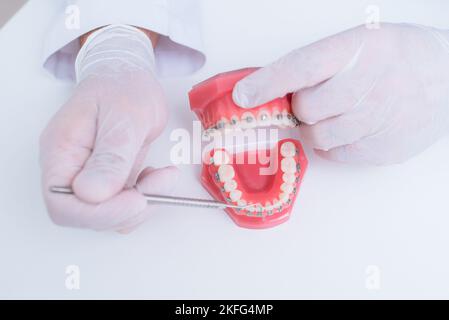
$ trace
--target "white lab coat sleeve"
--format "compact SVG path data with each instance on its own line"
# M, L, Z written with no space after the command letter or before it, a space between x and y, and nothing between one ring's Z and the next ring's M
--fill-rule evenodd
M162 77L191 74L202 66L206 62L201 37L201 9L199 0L69 0L63 1L57 0L59 8L57 13L49 28L44 44L43 66L58 78L75 80L75 59L80 48L79 37L83 34L100 27L112 24L126 24L150 30L161 35L155 50L156 64L157 73Z

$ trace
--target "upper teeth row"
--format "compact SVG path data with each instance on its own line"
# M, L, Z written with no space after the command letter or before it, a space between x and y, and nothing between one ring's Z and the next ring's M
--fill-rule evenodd
M250 129L258 127L267 127L272 125L282 127L290 127L290 128L298 126L299 122L294 115L285 110L281 112L275 109L271 114L266 110L261 110L256 116L252 113L248 111L243 113L240 118L236 115L228 119L224 117L219 120L215 125L205 130L204 135L207 136L213 136L218 130L235 129Z
M248 214L250 216L252 213L261 214L263 210L268 212L268 214L273 214L273 210L277 209L281 210L283 204L291 202L290 195L295 193L296 191L295 183L297 182L296 174L300 169L294 158L298 152L295 146L292 142L285 142L281 145L280 152L283 158L281 161L281 167L283 183L280 187L279 199L275 199L271 202L267 201L264 205L257 203L247 208ZM227 152L223 150L216 150L212 159L215 166L219 167L216 179L223 183L223 188L225 192L229 193L229 200L240 206L245 206L248 204L246 200L242 199L242 193L238 188L237 182L234 179L235 173L234 169L230 164L230 158Z

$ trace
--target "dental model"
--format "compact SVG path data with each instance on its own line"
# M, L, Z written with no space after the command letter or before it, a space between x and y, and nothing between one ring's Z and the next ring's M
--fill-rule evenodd
M229 208L225 210L237 225L248 228L266 228L275 226L286 221L289 217L298 193L301 182L307 166L307 161L301 144L296 139L282 139L269 148L262 151L269 161L262 161L260 155L262 150L247 150L239 152L232 148L215 145L212 149L208 151L203 159L203 167L201 175L202 184L215 199L242 206L249 206L244 209L237 209ZM283 129L297 127L299 123L292 113L289 97L280 98L252 109L242 109L232 101L232 91L235 83L256 69L252 68L228 72L215 76L195 86L189 94L191 108L199 118L204 128L203 139L213 139L231 133L245 132L250 129L274 127Z

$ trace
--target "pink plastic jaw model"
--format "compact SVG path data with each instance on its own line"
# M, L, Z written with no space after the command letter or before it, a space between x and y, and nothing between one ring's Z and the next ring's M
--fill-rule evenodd
M203 161L201 180L204 187L215 199L243 206L252 204L245 209L226 209L227 213L238 226L249 228L265 228L272 227L284 222L289 218L308 164L302 147L298 140L284 138L268 149L264 150L264 154L275 161L275 170L269 173L260 174L274 165L258 158L259 150L237 152L233 149L229 150L225 147L215 147L207 153ZM189 94L191 108L201 121L204 128L205 137L215 137L217 132L228 131L242 131L263 127L292 128L298 125L297 119L293 116L289 97L280 98L252 109L242 109L232 101L232 90L236 82L256 69L243 69L217 75L195 86ZM246 161L251 158L256 161Z

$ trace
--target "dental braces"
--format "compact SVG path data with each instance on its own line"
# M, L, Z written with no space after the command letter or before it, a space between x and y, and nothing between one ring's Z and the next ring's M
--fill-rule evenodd
M241 118L235 115L228 120L227 118L223 117L213 125L203 131L203 138L207 139L214 136L218 133L222 134L226 130L240 130L253 129L257 127L264 127L275 126L281 128L294 128L300 125L300 121L291 113L286 110L281 111L274 110L272 116L266 109L259 112L257 117L250 112L249 111L242 114Z
M282 180L283 182L280 187L280 192L278 198L266 202L265 204L249 202L242 198L243 194L238 188L238 184L234 179L235 171L230 163L231 159L228 153L224 150L215 150L213 157L210 158L210 163L214 165L217 169L214 175L215 182L219 187L225 199L228 203L232 203L241 207L251 205L245 209L239 209L235 211L242 215L246 215L250 217L259 217L270 216L274 214L276 210L280 212L287 206L291 205L292 199L297 192L296 184L298 184L301 171L300 163L295 160L299 155L299 151L292 142L288 141L282 143L280 147L280 151L282 158L281 162Z

